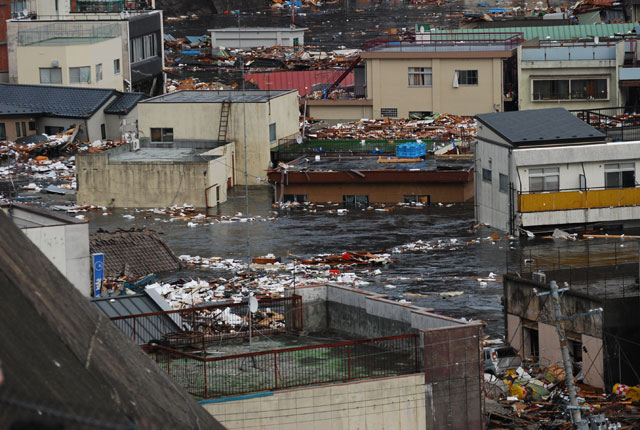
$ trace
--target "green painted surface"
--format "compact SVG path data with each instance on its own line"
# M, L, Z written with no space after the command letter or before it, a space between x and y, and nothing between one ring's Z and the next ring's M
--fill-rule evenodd
M529 27L486 28L447 30L431 30L431 35L434 40L438 40L438 34L442 32L445 39L444 34L449 33L446 38L451 39L451 34L455 33L455 39L474 40L488 39L488 34L501 33L523 33L525 40L530 40L537 37L541 40L568 40L578 38L587 38L597 36L601 38L630 33L636 24L632 23L623 23L619 24L603 24Z

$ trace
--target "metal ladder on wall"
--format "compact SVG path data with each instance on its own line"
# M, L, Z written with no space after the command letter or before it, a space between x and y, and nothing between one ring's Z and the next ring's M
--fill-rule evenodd
M220 114L220 119L218 137L218 142L222 142L226 141L227 135L228 125L231 107L231 99L223 101Z

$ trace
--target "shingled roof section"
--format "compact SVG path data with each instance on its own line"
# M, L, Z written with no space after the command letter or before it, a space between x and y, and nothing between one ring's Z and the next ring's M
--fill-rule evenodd
M45 114L49 116L80 118L89 118L113 96L120 93L111 89L102 89L41 85L31 85L0 83L0 100L5 109L0 109L0 115L11 114L12 109L25 109L33 113Z
M3 428L126 429L220 429L224 428L164 371L76 289L14 224L6 215L0 213L0 334L0 359L5 380L0 385L0 422Z
M103 111L107 114L112 114L125 115L129 113L132 109L136 107L137 103L141 100L148 98L148 96L143 93L135 93L124 93L122 94L108 105Z
M167 244L155 231L132 230L128 231L119 230L115 232L108 232L100 231L90 235L90 253L103 253L105 257L105 277L114 278L124 275L131 277L141 277L149 274L181 269L182 265L180 261Z

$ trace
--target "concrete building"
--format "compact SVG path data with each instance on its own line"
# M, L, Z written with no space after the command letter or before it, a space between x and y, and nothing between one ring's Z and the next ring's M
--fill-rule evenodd
M371 203L423 203L427 205L434 203L464 202L473 199L473 168L469 162L450 163L433 160L424 160L412 163L379 163L378 157L370 156L323 157L316 160L311 154L269 171L268 178L274 189L274 194L276 202L312 202L316 203L337 202L367 206Z
M226 201L228 187L235 185L232 169L235 149L232 143L204 143L200 142L175 148L144 147L136 151L131 151L129 144L96 154L85 153L76 155L76 168L78 183L77 204L90 204L111 207L167 207L179 204L187 203L203 208L213 207L219 203Z
M581 369L586 384L601 388L609 392L614 384L621 383L631 386L640 383L638 362L635 358L640 352L639 328L637 319L628 317L637 313L639 301L637 276L638 270L638 249L635 243L626 242L610 243L589 241L567 245L557 245L526 254L527 262L504 275L504 290L505 332L510 343L523 357L537 361L542 368L562 361L559 339L554 322L553 300L548 296L536 296L537 292L549 291L549 280L555 280L560 288L570 288L561 295L561 310L566 319L562 321L567 335L570 354L576 364L576 372ZM602 308L601 312L587 315L586 312Z
M347 100L319 100L308 103L309 115L315 118L333 119L337 117L352 120L363 118L398 118L421 117L438 112L459 115L473 115L478 112L510 110L510 89L515 83L516 49L522 41L520 34L514 33L496 35L489 39L477 40L460 40L455 32L436 39L425 38L413 41L388 41L381 44L375 41L360 55L365 64L366 77L364 84L367 93L363 99ZM356 78L356 86L360 84Z
M635 171L638 167L640 141L604 143L605 135L561 108L549 109L476 115L479 124L476 151L475 201L477 221L516 234L520 227L531 230L552 231L555 227L587 229L604 225L626 226L631 224L640 217L640 190L637 186Z
M162 45L162 11L133 11L120 13L76 13L58 16L38 15L36 19L13 19L7 22L7 32L9 67L9 82L25 84L70 85L85 87L115 89L121 91L137 91L153 95L161 92L163 85L162 69L164 62L164 53Z
M304 46L304 32L309 28L291 26L293 27L233 27L208 30L211 36L211 45L215 55L220 47L245 49L252 48L273 46L277 45L291 47L300 46Z
M245 142L247 150L246 159L249 185L266 185L266 172L270 167L270 149L277 146L279 139L293 135L299 131L299 116L297 92L293 90L250 90L244 91L225 90L223 91L179 91L149 99L139 104L139 132L141 143L156 147L179 147L184 143L194 142L216 145L220 142L232 141L236 144L231 153L229 166L233 174L228 186L245 183Z
M619 71L625 60L625 40L614 42L573 44L560 42L550 43L542 43L537 46L518 46L518 110L538 109L562 106L568 110L615 107L625 105L619 83Z
M88 223L50 211L26 205L13 203L0 205L1 209L22 231L69 281L79 291L85 296L91 296L92 288L89 247Z
M38 85L24 85L0 83L0 140L8 140L17 139L36 134L56 134L79 124L77 139L85 141L122 139L122 131L127 131L137 120L137 104L146 95L139 93L123 93L110 89L100 89ZM124 130L120 127L124 120L126 124ZM3 127L6 135L4 139L1 134Z

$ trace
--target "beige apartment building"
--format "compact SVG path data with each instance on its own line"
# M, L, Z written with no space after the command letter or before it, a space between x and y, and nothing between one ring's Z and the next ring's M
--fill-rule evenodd
M371 47L360 55L365 64L365 98L349 100L313 100L308 102L309 115L315 118L333 121L341 119L355 120L362 118L418 118L436 113L446 113L460 115L473 115L480 112L493 112L513 109L513 97L512 90L515 85L516 57L516 48L522 41L521 34L496 34L487 40L466 40L457 38L455 34L440 36L436 40L424 39L413 41L391 41Z

